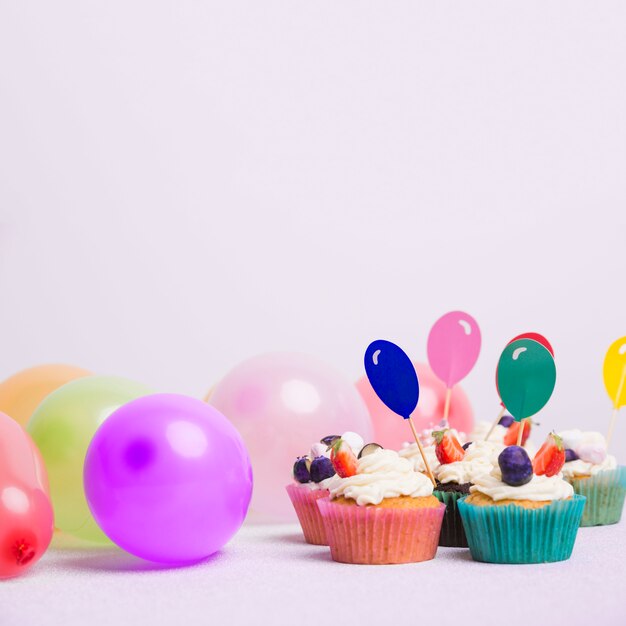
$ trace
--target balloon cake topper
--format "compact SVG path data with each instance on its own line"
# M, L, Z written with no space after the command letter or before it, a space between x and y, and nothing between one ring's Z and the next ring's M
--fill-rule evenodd
M385 340L376 340L369 345L365 353L364 362L366 373L372 387L382 402L392 411L408 421L431 481L436 485L435 480L415 428L411 416L418 403L419 397L419 382L415 368L410 358L400 347L393 343Z
M429 334L427 344L427 352L429 364L434 372L446 385L447 389L444 410L443 420L447 425L453 386L464 378L469 373L476 363L481 348L481 335L479 327L475 319L470 315L461 311L453 311L444 315L435 322Z
M605 387L613 405L613 410L609 426L606 443L608 449L613 433L618 412L620 408L626 405L626 335L612 343L607 352L604 360L603 371L603 375Z
M509 343L502 352L497 367L497 386L499 394L507 409L517 422L531 417L540 411L545 405L551 396L555 386L556 378L556 369L554 359L549 350L542 344L532 339L519 339ZM518 444L519 446L524 428L519 428Z
M546 348L554 359L554 351L552 346L545 336L535 332L527 332L519 335L510 340L507 345L509 345L514 342L523 339L529 339L537 342ZM499 423L505 412L506 408L500 397L501 409L484 439L488 440L495 428ZM498 383L498 368L496 368L496 387L499 396Z

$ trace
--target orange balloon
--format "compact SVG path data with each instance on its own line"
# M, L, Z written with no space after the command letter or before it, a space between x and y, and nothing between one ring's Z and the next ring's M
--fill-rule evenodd
M25 427L33 412L43 399L53 391L65 384L75 379L91 375L93 374L85 369L73 366L60 364L52 364L32 367L21 371L10 377L0 384L0 411L10 416L20 424Z

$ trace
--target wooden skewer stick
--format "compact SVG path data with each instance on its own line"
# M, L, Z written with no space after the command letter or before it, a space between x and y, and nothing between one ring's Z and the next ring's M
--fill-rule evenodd
M434 487L436 487L436 482L425 453L417 433L413 422L411 417L409 415L408 419L412 432L421 455L428 475Z
M612 437L615 426L617 416L619 409L618 404L623 388L626 376L626 365L622 368L622 373L615 400L615 404L613 412L610 420L609 427L606 439L606 448L608 452L608 450Z
M493 432L495 428L499 423L505 412L506 408L506 407L503 406L499 412L497 417L493 423L490 429L486 435L484 440L487 441Z
M452 389L450 386L446 391L443 420L445 427L448 427L448 418L449 414Z
M520 428L518 432L517 442L516 445L518 446L522 446L522 441L523 435L525 428L525 423L528 418L523 418L520 422Z

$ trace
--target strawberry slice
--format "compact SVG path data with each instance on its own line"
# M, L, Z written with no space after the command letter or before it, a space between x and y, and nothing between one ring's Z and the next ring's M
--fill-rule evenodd
M550 433L544 443L535 456L533 462L533 470L536 475L544 475L548 477L554 476L560 472L565 462L565 449L561 438L554 433Z
M338 475L343 478L354 476L357 472L357 458L352 449L347 442L340 438L336 439L332 445L330 459L335 470Z
M523 431L521 445L524 446L531 432L531 423L529 419L525 419L520 422L515 421L510 425L504 438L503 442L505 446L516 445L521 424L523 423Z
M445 429L440 431L435 431L431 434L436 443L435 452L437 457L441 464L446 464L461 461L464 457L465 451L460 443L450 429Z

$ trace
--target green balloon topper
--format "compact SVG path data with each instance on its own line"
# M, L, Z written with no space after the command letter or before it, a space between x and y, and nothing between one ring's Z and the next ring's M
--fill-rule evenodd
M83 468L86 451L98 427L118 408L134 399L151 394L151 390L143 385L123 378L103 376L88 376L68 383L51 393L42 401L29 420L27 428L42 454L48 471L56 528L70 535L89 541L100 543L110 543L93 518L88 507L83 490Z
M531 339L521 339L507 344L500 357L497 369L497 383L499 394L506 408L516 421L533 416L543 408L551 396L555 386L556 378L556 369L554 359L549 351L540 343Z

